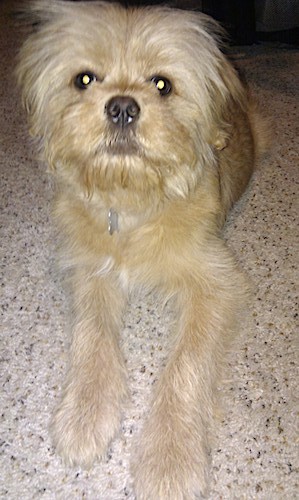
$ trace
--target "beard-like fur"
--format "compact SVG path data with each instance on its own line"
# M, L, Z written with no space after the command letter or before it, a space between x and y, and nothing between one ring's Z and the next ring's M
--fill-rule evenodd
M63 399L54 418L52 430L57 450L71 463L89 464L103 454L118 428L123 400L126 395L126 373L117 338L126 297L134 286L156 290L164 301L172 298L177 316L172 353L154 395L152 412L141 436L133 467L137 496L141 499L190 499L206 490L208 437L213 432L214 394L226 348L234 332L247 295L247 283L220 237L220 230L229 209L247 187L257 156L265 149L268 135L267 127L220 46L221 29L206 15L163 8L125 9L115 4L34 1L29 10L34 29L20 51L17 73L33 134L38 138L40 150L57 180L58 192L54 211L64 238L63 266L69 273L73 296L73 338L70 367ZM112 125L107 116L107 103L115 96L131 97L137 102L140 113L134 126L121 129ZM75 86L76 74L90 71L98 77L84 90ZM166 78L173 84L170 94L162 96L152 81L156 75ZM109 215L111 207L119 218L111 231Z

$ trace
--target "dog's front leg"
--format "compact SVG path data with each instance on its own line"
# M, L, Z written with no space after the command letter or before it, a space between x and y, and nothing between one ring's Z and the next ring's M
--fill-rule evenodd
M239 274L233 269L228 269L225 276L217 277L217 272L222 275L221 266L215 273L216 277L206 276L202 282L192 278L182 286L177 295L178 328L175 343L167 365L158 384L151 411L138 444L137 456L133 469L138 500L189 500L200 497L206 491L209 460L209 445L210 437L213 433L213 425L218 376L227 341L231 334L238 301L238 293L234 293L231 284Z
M116 283L110 278L89 275L79 271L73 279L74 308L73 327L73 337L70 356L70 365L63 397L52 422L52 432L56 448L67 463L90 466L96 457L105 455L108 444L115 434L119 427L121 412L121 404L126 394L126 374L123 360L118 345L118 335L120 330L124 299Z

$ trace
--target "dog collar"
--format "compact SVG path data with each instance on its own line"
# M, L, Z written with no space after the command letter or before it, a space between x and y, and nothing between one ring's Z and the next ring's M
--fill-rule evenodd
M116 231L117 232L119 231L118 220L118 213L112 208L111 207L108 213L108 230L110 235L114 235L112 234Z

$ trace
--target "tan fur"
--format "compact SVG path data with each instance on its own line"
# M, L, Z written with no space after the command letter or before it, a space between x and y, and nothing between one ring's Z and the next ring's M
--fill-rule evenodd
M153 396L152 409L138 442L132 464L137 498L141 500L171 500L190 499L205 492L207 486L209 443L216 407L215 394L224 355L247 297L246 281L221 238L220 231L229 209L245 189L251 175L257 152L264 148L264 127L231 65L219 49L217 24L204 15L162 8L124 9L118 5L90 2L35 1L30 9L35 28L21 50L17 72L33 135L39 138L41 150L57 181L56 218L65 238L62 264L69 274L73 293L72 340L69 371L62 401L53 419L52 432L57 450L68 463L90 466L96 458L103 455L119 427L123 402L127 395L125 365L117 342L128 292L137 286L156 290L164 301L172 297L176 310L177 325L173 333L172 352ZM124 138L109 123L104 108L109 99L117 95L134 97L140 108L139 120ZM87 69L99 77L83 92L74 86L74 77ZM163 98L151 80L154 75L162 75L172 81L173 91ZM111 235L108 231L108 213L111 207L119 214L119 228ZM122 138L127 151L116 153Z

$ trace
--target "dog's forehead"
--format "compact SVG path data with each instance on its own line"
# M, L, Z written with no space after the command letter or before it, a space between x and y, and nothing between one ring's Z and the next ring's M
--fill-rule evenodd
M89 12L89 19L85 18L84 23L78 23L76 37L83 50L88 51L89 55L96 60L120 67L122 62L128 67L134 64L141 67L170 65L177 62L179 56L184 59L183 55L188 49L188 39L190 44L190 34L192 30L192 23L187 23L184 15L159 9L126 9L113 7L102 10L99 5L97 10ZM88 30L85 28L88 23Z
M136 84L144 82L156 75L161 75L177 83L176 87L187 90L196 86L205 89L204 79L215 78L217 72L212 63L210 55L215 49L212 36L209 35L208 22L202 15L168 8L136 8L126 9L115 4L91 2L56 2L49 4L49 9L54 9L47 18L42 21L30 40L27 53L34 53L39 66L47 66L46 78L57 86L67 78L71 79L82 71L91 71L110 84L120 81ZM200 70L203 65L205 70Z

